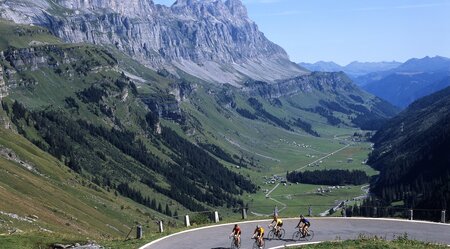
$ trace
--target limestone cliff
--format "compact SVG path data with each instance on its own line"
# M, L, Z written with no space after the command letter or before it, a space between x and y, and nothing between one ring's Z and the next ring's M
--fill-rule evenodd
M165 68L175 73L177 68L206 80L221 83L237 84L249 78L271 82L304 74L305 70L290 62L286 53L282 48L268 40L253 21L249 19L245 6L238 0L178 0L171 7L155 4L150 0L60 0L48 2L44 0L0 0L0 16L21 23L30 23L46 27L63 40L73 43L84 42L113 46L129 54L146 65L156 69Z

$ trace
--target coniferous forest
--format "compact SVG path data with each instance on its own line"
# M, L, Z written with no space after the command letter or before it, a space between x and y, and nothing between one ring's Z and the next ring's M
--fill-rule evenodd
M256 186L243 176L230 171L204 150L185 139L169 128L163 128L162 133L158 138L163 144L172 149L174 162L165 162L148 150L145 143L134 132L123 129L109 128L92 124L83 120L74 120L63 112L51 110L43 111L29 111L21 103L15 102L10 106L3 102L3 108L11 117L19 132L27 137L42 149L63 161L69 167L79 173L92 176L94 182L105 186L114 188L121 194L154 209L151 198L142 195L137 189L133 189L125 180L132 175L141 176L140 182L177 201L188 209L195 211L202 211L206 209L202 203L212 206L243 207L243 201L237 197L245 191L254 193ZM163 187L151 177L153 171L162 175L172 184L170 189ZM150 127L154 124L149 124L145 127Z
M330 170L321 170L298 172L287 172L286 179L291 182L296 182L308 184L327 185L360 185L369 182L369 177L364 171L358 170L348 171L350 170L344 170L332 169Z
M430 210L445 210L450 206L450 153L450 98L450 87L439 92L416 101L398 116L389 121L372 139L375 144L375 149L367 162L381 173L372 186L371 191L386 204L398 201L403 201L405 207L410 208L429 210L431 212L421 212L418 217L427 219L436 218L436 213Z

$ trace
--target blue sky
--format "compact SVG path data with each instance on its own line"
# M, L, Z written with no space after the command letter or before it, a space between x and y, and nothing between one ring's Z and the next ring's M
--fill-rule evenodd
M288 53L293 62L315 62L320 60L331 61L344 65L352 61L389 61L396 60L402 62L410 58L418 58L438 55L450 57L450 0L243 0L248 10L250 18L255 21L261 31L272 41L283 47ZM162 3L170 6L175 0L154 0L155 3Z

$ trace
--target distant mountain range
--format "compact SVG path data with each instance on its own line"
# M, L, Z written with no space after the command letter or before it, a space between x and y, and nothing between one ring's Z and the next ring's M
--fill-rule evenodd
M428 56L420 59L414 58L409 60L404 63L394 62L353 62L345 66L341 66L333 62L328 62L320 61L313 64L305 63L299 63L300 66L312 71L333 72L340 71L344 72L352 78L354 82L368 92L373 94L401 108L404 108L414 101L424 96L431 94L444 88L450 85L450 59L441 56L429 57Z
M377 96L382 98L399 107L404 108L415 100L419 98L442 89L450 85L450 59L443 57L438 56L434 57L425 57L421 59L410 59L398 67L390 70L371 73L354 79L360 85L362 85L363 89Z
M372 191L388 203L403 201L406 208L440 208L444 209L450 207L450 156L448 152L450 148L450 86L442 90L413 102L407 109L391 120L380 129L373 138L374 150L369 159L369 164L380 172L378 179L372 187ZM433 215L422 212L418 214L424 218L432 218L422 216ZM439 218L435 212L433 219Z
M341 71L344 72L351 77L354 78L371 73L376 72L390 70L395 68L401 65L401 63L396 61L388 62L360 62L356 61L352 62L345 66L342 66L333 62L319 61L315 63L299 63L299 65L307 69L312 71L331 72L337 72Z

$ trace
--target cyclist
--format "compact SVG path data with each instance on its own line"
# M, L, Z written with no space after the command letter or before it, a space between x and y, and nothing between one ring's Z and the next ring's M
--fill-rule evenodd
M273 218L272 222L269 225L269 227L273 225L271 224L274 224L275 234L278 238L279 235L279 232L282 226L283 226L283 222L282 222L281 218L280 218L276 215L274 215Z
M307 235L308 231L308 227L309 228L311 224L309 220L307 219L301 214L300 216L300 220L296 227L296 228L298 227L300 232L302 233L302 238L303 238ZM303 226L300 225L303 223Z
M253 240L253 238L257 240L257 243L260 248L262 248L262 246L264 243L264 238L263 240L264 233L264 229L259 225L257 225L253 235L252 238Z
M230 238L232 235L235 239L235 244L237 247L240 243L241 230L238 224L235 224L235 225L233 229L231 235L230 233Z

